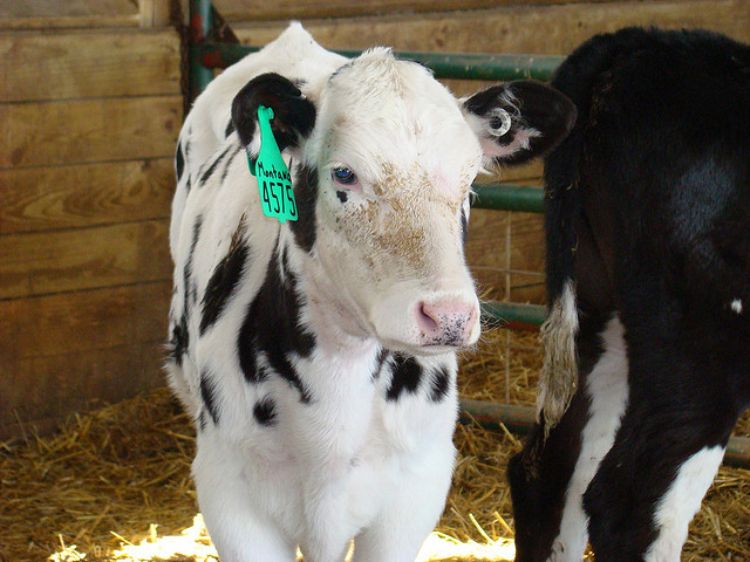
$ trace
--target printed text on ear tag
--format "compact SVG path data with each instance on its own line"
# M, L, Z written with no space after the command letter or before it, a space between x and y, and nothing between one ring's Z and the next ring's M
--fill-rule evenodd
M259 189L260 199L263 212L266 216L278 219L282 224L288 220L297 221L298 215L289 169L283 159L272 131L270 121L274 115L272 109L261 105L258 109L258 120L260 132L260 147L258 157L254 164L248 151L248 162L251 173L256 176Z

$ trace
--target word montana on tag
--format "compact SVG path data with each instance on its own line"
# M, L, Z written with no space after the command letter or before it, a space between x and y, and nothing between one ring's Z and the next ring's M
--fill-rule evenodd
M260 146L258 155L254 162L248 150L247 156L250 171L257 179L263 215L274 218L283 223L288 220L295 221L299 218L289 170L281 154L271 128L270 122L274 115L273 110L261 105L258 109L258 121L260 132Z

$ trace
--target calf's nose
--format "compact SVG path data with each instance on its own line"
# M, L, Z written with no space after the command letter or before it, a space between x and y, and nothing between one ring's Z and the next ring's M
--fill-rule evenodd
M477 315L477 304L454 298L449 299L441 299L429 302L425 301L420 302L416 308L417 323L422 334L423 345L440 345L459 346L468 343L473 330Z

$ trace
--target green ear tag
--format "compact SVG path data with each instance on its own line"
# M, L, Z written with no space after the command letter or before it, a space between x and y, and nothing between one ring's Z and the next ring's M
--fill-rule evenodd
M268 217L277 218L282 224L288 220L297 221L298 213L288 167L284 161L272 131L270 121L274 117L273 109L260 105L258 109L258 120L260 131L260 147L257 160L253 161L249 153L247 154L250 171L257 179L263 213Z

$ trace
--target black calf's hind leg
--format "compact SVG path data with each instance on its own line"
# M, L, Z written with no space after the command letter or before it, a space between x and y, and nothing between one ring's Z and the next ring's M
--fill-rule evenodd
M598 334L586 334L585 327L580 344L583 371L578 392L560 424L552 430L545 444L542 440L542 432L538 428L522 453L513 459L509 471L514 507L516 530L517 561L580 562L587 544L587 518L582 505L583 495L603 459L612 445L628 400L628 373L622 326L615 315Z
M734 419L725 423L720 436L716 430L726 413L705 411L690 417L661 407L656 410L642 407L641 396L634 395L613 447L607 455L584 497L584 507L590 519L589 529L591 542L598 560L613 561L679 562L681 549L687 537L688 527L719 467Z
M567 411L559 423L550 433L546 441L542 427L537 423L526 441L523 451L512 458L508 468L508 477L511 489L515 528L516 562L543 562L551 555L553 543L559 531L565 500L565 492L574 469L580 448L580 433L588 413L588 400L580 390L574 397Z

